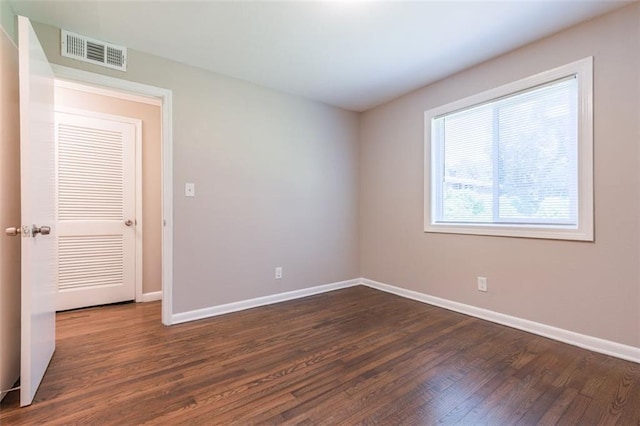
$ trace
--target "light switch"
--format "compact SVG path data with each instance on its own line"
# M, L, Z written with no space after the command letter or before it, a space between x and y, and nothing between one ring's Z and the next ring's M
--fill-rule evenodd
M195 197L195 184L193 183L185 183L185 197Z

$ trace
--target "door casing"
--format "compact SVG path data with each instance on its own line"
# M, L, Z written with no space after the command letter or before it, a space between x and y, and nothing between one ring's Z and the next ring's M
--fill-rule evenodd
M172 119L172 94L171 90L101 75L63 66L51 64L55 77L110 89L126 93L159 99L161 103L162 127L162 147L161 151L162 163L162 220L163 224L162 239L162 323L167 326L172 324L173 305L173 158Z

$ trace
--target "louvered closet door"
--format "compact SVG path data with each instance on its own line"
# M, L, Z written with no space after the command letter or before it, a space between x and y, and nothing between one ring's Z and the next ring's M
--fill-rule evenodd
M135 299L135 226L135 146L136 124L94 117L90 115L56 112L57 169L58 280L57 310L63 310Z

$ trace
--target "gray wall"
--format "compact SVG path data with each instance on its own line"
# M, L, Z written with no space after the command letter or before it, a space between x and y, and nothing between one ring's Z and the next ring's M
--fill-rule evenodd
M16 32L16 27L15 16L13 10L9 1L5 0L0 0L0 25L3 29L8 35L11 39L15 40L17 39Z
M127 74L60 57L59 29L34 23L34 27L50 62L173 90L174 186L174 313L181 312L359 277L358 193L359 183L358 114L285 94L129 49ZM196 183L196 198L184 198L184 182ZM274 280L275 266L284 267L284 279Z
M443 298L638 347L640 343L640 174L639 170L640 114L640 5L635 4L487 62L364 113L361 122L361 273L367 278ZM594 56L595 243L427 233L423 233L423 111L588 56ZM481 293L476 290L476 276L488 277L489 293Z

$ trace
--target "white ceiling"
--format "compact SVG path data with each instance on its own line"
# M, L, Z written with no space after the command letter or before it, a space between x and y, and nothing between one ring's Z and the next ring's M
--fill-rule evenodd
M623 6L630 1L581 1L569 0L547 1L413 1L326 1L310 2L236 1L224 2L202 1L21 1L12 1L14 11L35 20L89 36L259 84L271 88L356 111L363 111L449 75L575 24Z

